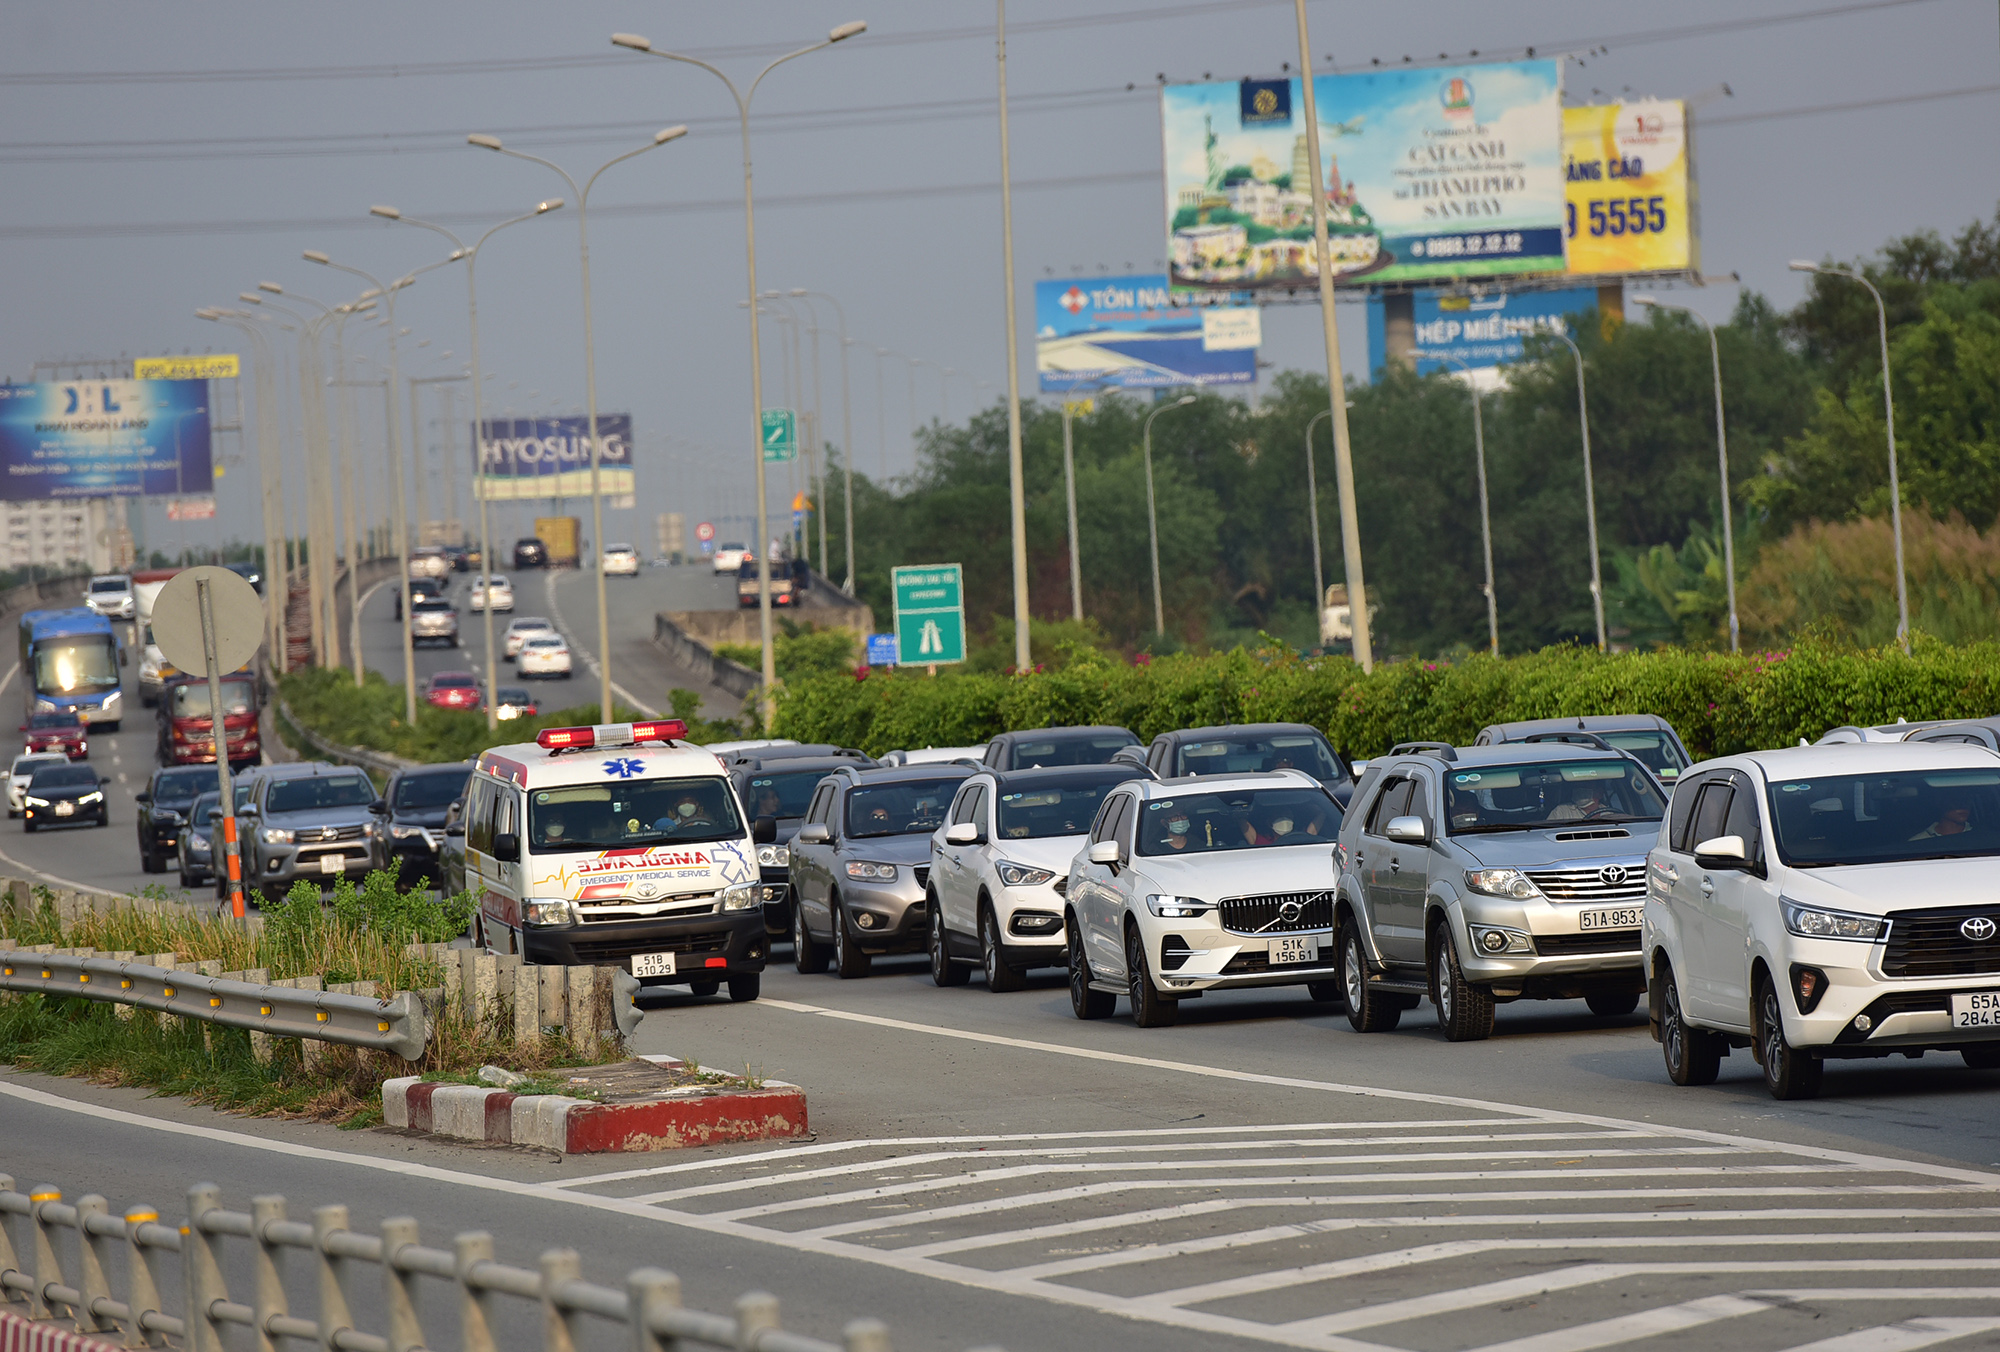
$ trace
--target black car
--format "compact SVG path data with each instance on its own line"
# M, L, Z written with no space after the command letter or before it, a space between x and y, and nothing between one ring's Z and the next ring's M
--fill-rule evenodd
M414 601L441 598L446 594L446 585L442 580L434 578L419 578L409 580L408 587ZM394 617L399 620L403 617L403 590L399 588L395 590Z
M774 935L789 935L791 928L790 843L801 825L814 789L826 775L842 767L865 767L874 763L860 753L829 755L777 755L738 759L729 764L731 779L747 818L754 822L769 816L774 821L775 841L756 846L767 931ZM799 748L767 748L774 752L792 752Z
M982 761L986 767L1003 771L1034 768L1110 763L1122 749L1139 745L1139 738L1127 728L1106 725L1024 730L1000 733L989 742Z
M215 851L216 834L221 819L219 790L212 787L194 800L179 831L174 855L180 883L186 889L219 879L223 866ZM233 796L239 809L247 800L250 785L239 780L232 784Z
M213 765L166 767L155 769L146 788L134 796L138 804L137 833L142 870L147 873L160 873L166 870L168 861L177 851L179 834L197 797L204 791L215 793L219 781Z
M102 781L94 768L85 763L84 764L52 765L37 770L24 792L24 830L31 834L46 825L70 825L88 821L99 827L108 825L108 807Z
M1297 769L1316 778L1332 795L1345 811L1356 786L1351 768L1319 729L1302 723L1258 723L1182 729L1158 734L1146 751L1143 762L1161 779L1193 775L1235 774Z
M471 565L471 551L465 546L448 544L443 546L446 557L455 572L468 572Z
M250 583L257 594L262 595L264 590L262 570L256 565L248 562L240 562L223 565L229 570L236 573Z
M429 878L435 886L444 882L438 856L449 807L464 795L473 766L468 762L440 765L424 765L398 770L387 780L376 831L386 848L385 866L396 868L401 879Z
M516 541L513 551L513 565L515 569L538 568L546 567L548 562L548 551L546 543L536 537L526 537Z

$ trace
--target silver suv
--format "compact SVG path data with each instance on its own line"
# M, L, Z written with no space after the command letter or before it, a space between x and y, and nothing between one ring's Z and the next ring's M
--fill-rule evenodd
M413 642L437 641L451 647L458 647L459 623L455 607L443 598L419 598L412 603L410 615L410 629Z
M1646 857L1658 837L1666 805L1657 781L1642 763L1626 753L1559 743L1465 748L1418 742L1369 763L1339 837L1340 894L1335 918L1342 990L1350 1024L1361 1033L1388 1030L1427 994L1450 1041L1479 1040L1491 1035L1496 1004L1519 999L1585 999L1593 1013L1607 1017L1632 1013L1645 989L1640 936L1646 892Z

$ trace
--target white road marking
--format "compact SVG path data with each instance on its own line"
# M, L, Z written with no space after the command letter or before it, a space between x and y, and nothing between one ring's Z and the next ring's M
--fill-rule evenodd
M0 850L0 861L25 874L58 887L103 895L122 895L126 893L61 877L35 867Z
M1861 1330L1796 1346L1787 1352L1905 1352L2000 1329L2000 1318L1927 1317Z
M1490 1345L1479 1352L1581 1352L1676 1332L1740 1316L1762 1313L1771 1307L1763 1302L1732 1295L1717 1295Z
M20 663L17 661L9 667L4 676L0 676L0 693L4 693L6 689L20 672Z

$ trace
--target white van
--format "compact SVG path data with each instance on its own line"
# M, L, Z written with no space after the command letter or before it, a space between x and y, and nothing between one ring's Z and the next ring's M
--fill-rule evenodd
M743 815L722 764L712 753L678 740L687 732L680 720L543 730L535 743L494 747L478 757L462 815L467 886L482 898L474 922L474 942L492 951L519 955L528 963L618 966L648 985L684 985L697 995L714 994L725 980L733 1001L757 999L768 952L756 851L760 838Z

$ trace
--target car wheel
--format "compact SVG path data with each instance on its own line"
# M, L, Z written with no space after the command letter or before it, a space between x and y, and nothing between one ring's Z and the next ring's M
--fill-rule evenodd
M1718 1076L1723 1049L1722 1039L1711 1032L1688 1025L1683 1018L1676 979L1671 969L1665 974L1660 1023L1660 1039L1670 1082L1682 1086L1696 1086L1712 1084Z
M35 833L37 829L37 824L31 820L24 820L24 833L29 834Z
M1437 1008L1439 1022L1449 1041L1456 1042L1484 1040L1492 1034L1495 1016L1495 1003L1489 991L1466 982L1457 960L1449 929L1441 925L1433 931L1432 999Z
M1323 1003L1338 1003L1344 1001L1344 994L1340 981L1334 980L1311 982L1307 984L1307 991L1313 1001Z
M1634 990L1596 990L1586 994L1586 1004L1593 1014L1602 1017L1617 1017L1631 1014L1637 1008L1641 992Z
M872 965L871 958L856 941L843 907L836 900L831 906L833 937L833 966L840 979L854 979L867 977Z
M1963 1047L1959 1051L1967 1066L1973 1069L2000 1069L2000 1044L1989 1043Z
M178 883L185 890L191 890L195 884L184 865L177 867Z
M1177 1021L1178 1001L1162 997L1152 981L1143 938L1136 924L1128 925L1126 936L1126 963L1128 975L1128 994L1133 1020L1141 1028L1168 1027Z
M150 874L163 872L165 868L164 862L161 857L154 853L141 848L141 860L142 872Z
M691 994L698 997L706 997L715 995L720 990L720 982L716 981L691 982L688 988Z
M1006 962L1002 950L997 917L989 905L981 910L981 937L982 959L988 990L998 993L1011 993L1025 988L1026 982L1024 974Z
M729 978L727 982L729 995L732 1002L742 1003L757 1000L761 992L761 974L754 973Z
M948 941L941 910L935 893L931 893L926 900L931 916L929 931L928 954L932 979L936 986L945 987L965 985L969 978L969 968L950 961Z
M1342 990L1348 1022L1355 1031L1365 1033L1393 1030L1399 1024L1402 1007L1369 987L1365 959L1357 929L1351 923L1340 927L1338 947Z
M1079 1020L1093 1020L1108 1017L1115 1011L1116 997L1110 993L1096 990L1091 985L1092 975L1083 946L1079 927L1072 917L1066 919L1066 935L1069 988L1073 1012Z
M802 974L812 975L826 972L828 964L828 955L811 934L805 920L802 904L795 899L793 907L793 919L792 934L795 968Z
M1783 1100L1809 1099L1818 1096L1822 1082L1824 1062L1791 1046L1784 1035L1777 985L1767 978L1761 984L1758 999L1758 1031L1766 1085L1774 1097Z

